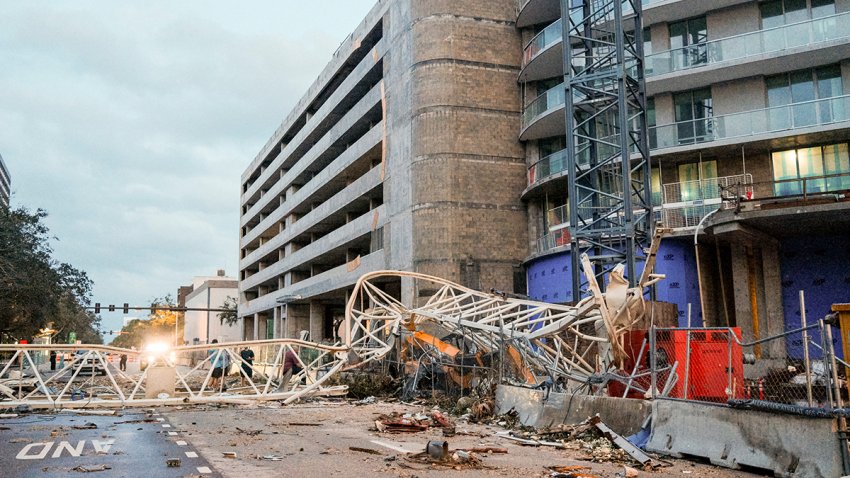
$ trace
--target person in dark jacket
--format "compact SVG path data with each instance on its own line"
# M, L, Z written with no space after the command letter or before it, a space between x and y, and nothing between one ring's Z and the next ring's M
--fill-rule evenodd
M253 366L255 355L253 351L248 347L244 347L240 352L240 356L243 361L241 365L242 372L241 385L245 386L245 378L252 379L253 373Z

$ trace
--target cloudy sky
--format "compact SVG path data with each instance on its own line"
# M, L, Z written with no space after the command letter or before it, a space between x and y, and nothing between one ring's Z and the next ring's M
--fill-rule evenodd
M236 277L238 246L239 179L243 171L344 40L374 4L376 0L270 0L247 2L216 0L120 2L109 0L85 1L24 0L4 3L0 26L0 151L13 177L13 205L47 209L57 258L86 271L95 282L94 298L97 302L146 304L152 298L171 293L197 275L213 275L219 267ZM120 328L121 314L104 315L106 328Z

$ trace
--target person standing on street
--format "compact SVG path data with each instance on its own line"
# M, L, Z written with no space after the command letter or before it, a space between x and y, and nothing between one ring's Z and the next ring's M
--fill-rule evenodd
M252 367L254 362L255 355L253 351L248 347L244 347L240 352L240 356L243 362L241 365L242 372L241 379L241 385L245 386L245 378L252 379L253 369Z
M290 348L285 354L282 372L283 372L283 377L279 386L278 391L285 392L289 390L289 383L293 374L299 374L302 370L301 363L296 353Z
M51 350L49 354L50 368L51 372L56 370L56 365L57 355L55 350Z
M209 349L209 358L212 369L210 385L211 390L221 389L226 390L226 386L224 386L224 377L226 366L226 350ZM211 343L214 344L218 343L218 339L213 339Z
M119 367L120 371L126 371L126 368L128 357L126 354L121 354L120 357L119 363Z

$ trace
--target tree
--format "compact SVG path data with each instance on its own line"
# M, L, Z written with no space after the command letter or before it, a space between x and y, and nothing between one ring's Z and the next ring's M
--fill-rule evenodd
M164 297L151 300L152 309L147 319L136 319L131 321L123 327L119 335L110 344L117 347L141 349L147 342L160 341L174 344L175 334L175 322L177 331L178 343L182 345L183 341L184 312L163 309L163 308L172 309L178 307L169 293Z
M229 326L233 326L238 320L237 309L238 303L236 299L232 297L228 296L225 301L221 308L228 309L224 312L220 312L218 315L221 324L225 324Z
M59 331L58 340L65 341L72 330L80 338L84 337L95 343L101 341L97 329L100 319L84 310L90 302L92 282L84 272L53 258L49 230L44 223L47 213L40 209L34 212L22 207L15 209L0 206L0 336L11 340L29 339L50 323Z

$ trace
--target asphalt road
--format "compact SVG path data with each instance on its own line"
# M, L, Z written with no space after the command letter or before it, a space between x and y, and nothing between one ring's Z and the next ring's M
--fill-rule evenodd
M0 477L64 477L77 475L89 477L140 477L151 478L196 476L221 477L188 441L182 431L175 428L157 412L134 412L110 416L80 415L75 413L33 414L0 420ZM169 467L168 460L179 460L179 466Z

